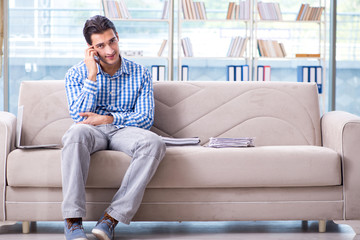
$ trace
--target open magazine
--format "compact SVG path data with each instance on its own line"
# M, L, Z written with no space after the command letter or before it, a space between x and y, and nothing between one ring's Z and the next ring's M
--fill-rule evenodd
M234 138L215 138L211 137L209 140L209 142L208 146L211 147L217 148L234 147L253 147L255 146L253 137Z
M176 138L166 137L162 137L162 139L165 143L166 145L173 146L191 145L196 145L200 143L200 138L196 137L184 138Z

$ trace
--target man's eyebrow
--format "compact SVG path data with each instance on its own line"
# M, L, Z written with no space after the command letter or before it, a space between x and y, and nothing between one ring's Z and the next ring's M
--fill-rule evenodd
M104 44L103 42L99 43L94 46L98 47ZM110 42L114 41L116 38L116 36L112 38L108 41Z

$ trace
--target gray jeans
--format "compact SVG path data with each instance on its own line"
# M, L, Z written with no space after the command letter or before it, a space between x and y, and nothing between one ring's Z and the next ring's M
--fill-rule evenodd
M134 127L127 127L119 129L112 124L106 125L94 126L83 124L76 124L71 127L63 137L62 164L62 184L63 192L62 213L64 218L81 218L86 216L86 210L85 187L88 175L90 162L90 155L96 151L108 149L111 150L121 151L132 157L131 163L122 181L120 188L114 196L110 205L105 211L120 222L128 225L137 211L141 203L145 189L147 185L153 176L166 151L165 145L159 136L147 130Z

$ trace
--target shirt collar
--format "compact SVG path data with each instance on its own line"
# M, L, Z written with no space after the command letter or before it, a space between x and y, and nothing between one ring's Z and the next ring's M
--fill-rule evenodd
M127 64L127 60L125 59L121 56L120 57L121 61L121 65L119 69L117 71L112 77L121 76L119 75L125 74L129 74L129 70ZM99 65L101 64L97 64L98 70L98 74L106 75L110 75L108 74L102 70L101 66Z

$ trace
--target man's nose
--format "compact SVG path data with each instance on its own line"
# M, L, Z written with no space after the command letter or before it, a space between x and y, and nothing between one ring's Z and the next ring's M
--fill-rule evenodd
M110 45L106 45L105 48L105 53L108 54L112 54L114 51L113 47L112 49Z

